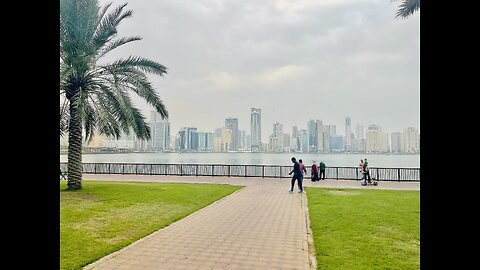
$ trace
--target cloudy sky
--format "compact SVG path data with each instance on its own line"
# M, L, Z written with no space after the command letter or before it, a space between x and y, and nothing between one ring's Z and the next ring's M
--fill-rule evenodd
M262 138L264 142L272 132L273 122L284 124L284 132L291 133L293 125L306 129L308 119L320 119L325 124L337 124L337 133L344 135L346 115L351 117L353 126L377 124L386 132L396 132L412 126L420 129L419 48L419 11L405 20L394 18L400 1L379 0L155 0L129 0L126 8L134 11L133 16L123 21L119 28L119 37L138 35L144 39L125 45L106 56L104 62L135 55L152 59L168 67L168 73L165 77L149 76L169 111L172 136L183 126L197 127L199 131L211 131L224 125L225 117L239 118L239 128L250 134L250 109L254 107L262 109ZM141 101L137 101L148 118L151 108ZM114 0L112 7L126 2ZM101 4L113 2L102 0Z

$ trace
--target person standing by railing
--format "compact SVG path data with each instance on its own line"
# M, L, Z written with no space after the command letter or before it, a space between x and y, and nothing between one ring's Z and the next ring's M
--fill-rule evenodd
M294 164L293 166L293 170L289 173L290 176L293 172L293 176L291 182L291 188L289 191L289 192L293 192L295 181L296 180L298 180L298 183L299 193L303 193L303 188L302 184L303 180L303 176L301 171L300 168L300 164L297 162L295 157L292 157L291 160Z
M312 182L319 181L318 170L318 168L316 164L315 165L315 161L313 161L313 163L311 167L311 180Z
M319 167L320 171L320 175L319 176L321 180L325 180L325 174L326 166L324 162L322 161L320 161Z

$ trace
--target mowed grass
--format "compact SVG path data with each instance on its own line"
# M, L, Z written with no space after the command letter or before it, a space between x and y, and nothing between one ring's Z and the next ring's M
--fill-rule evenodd
M83 189L76 191L67 190L66 181L60 181L60 269L78 269L126 246L131 243L188 215L195 211L200 209L241 188L237 186L205 184L181 184L121 182L83 181Z
M420 269L420 191L384 190L317 188L307 188L307 193L309 212L315 247L318 269Z

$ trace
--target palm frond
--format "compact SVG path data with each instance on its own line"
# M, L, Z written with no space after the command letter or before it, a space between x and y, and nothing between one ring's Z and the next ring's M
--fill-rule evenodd
M115 118L116 119L121 130L128 134L129 132L129 127L133 127L132 128L138 138L146 139L150 139L150 131L147 124L145 123L145 119L138 109L134 106L126 91L120 86L116 85L115 87L104 88L102 92L105 99L104 106L108 106L108 109Z
M420 0L403 0L399 7L399 8L396 13L395 18L400 18L405 19L409 16L413 14L414 12L419 10L420 8Z
M132 15L132 11L130 10L126 11L122 13L123 10L127 4L126 2L125 4L118 6L113 12L109 13L106 17L102 16L103 17L97 24L95 32L95 36L93 38L93 42L97 48L100 48L114 36L117 34L117 28L119 24L123 19L128 17Z
M129 68L130 67L137 68L145 72L162 76L167 73L167 68L159 63L151 60L140 57L131 56L126 59L121 59L116 61L109 65L104 66L102 67L106 69L113 73L115 69Z
M103 56L107 53L114 49L130 42L141 40L142 38L138 36L132 36L134 37L125 38L121 38L106 44L104 47L102 47L97 57L97 59Z

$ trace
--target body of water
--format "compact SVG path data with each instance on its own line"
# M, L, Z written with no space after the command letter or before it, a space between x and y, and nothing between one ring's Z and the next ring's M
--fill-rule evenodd
M84 154L82 157L82 162L87 163L142 163L165 164L216 164L239 165L279 165L288 166L292 165L290 158L294 156L298 159L302 159L305 165L310 166L314 160L317 164L322 160L327 166L336 167L357 167L361 159L367 158L370 167L397 168L420 168L420 155L367 154L324 154L302 153L180 153L159 153L126 153L104 154ZM60 162L65 162L68 160L66 155L60 155Z

